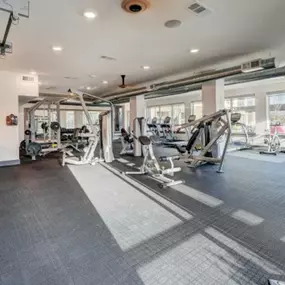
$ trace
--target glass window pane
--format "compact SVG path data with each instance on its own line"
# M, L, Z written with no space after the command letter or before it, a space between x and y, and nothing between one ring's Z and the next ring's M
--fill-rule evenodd
M150 122L151 122L153 118L157 118L159 121L160 115L160 107L158 106L154 106L156 107L150 107L149 110L148 118Z
M162 123L166 117L170 117L171 119L172 113L172 106L170 105L164 105L166 106L161 106L160 109L160 122Z
M285 93L278 94L270 95L269 98L269 116L270 126L278 126L277 130L279 134L285 134Z
M231 100L229 99L225 99L224 104L225 104L225 108L230 110L231 108Z
M198 102L192 102L191 105L191 115L195 115L196 117L196 119L198 119L202 118L203 114L203 106L201 101L196 101Z
M75 120L74 111L66 111L66 128L74 128L75 126Z
M185 105L183 104L176 104L174 105L173 106L173 118L172 123L175 125L180 125L185 123Z
M97 124L99 123L99 119L100 111L89 111L89 114L91 118L93 124ZM83 125L89 126L89 124L87 120L86 116L84 112L82 112L82 116L83 120L82 118Z

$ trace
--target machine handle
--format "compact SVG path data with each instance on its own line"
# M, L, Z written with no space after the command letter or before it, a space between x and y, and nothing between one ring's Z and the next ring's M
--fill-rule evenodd
M168 157L166 156L163 156L159 157L160 162L163 162L173 160L180 160L180 156L172 156Z

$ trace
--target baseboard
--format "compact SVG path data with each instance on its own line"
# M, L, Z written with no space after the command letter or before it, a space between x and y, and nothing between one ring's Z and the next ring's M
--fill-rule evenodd
M11 166L19 165L20 164L20 160L19 159L17 160L1 161L0 162L0 167Z

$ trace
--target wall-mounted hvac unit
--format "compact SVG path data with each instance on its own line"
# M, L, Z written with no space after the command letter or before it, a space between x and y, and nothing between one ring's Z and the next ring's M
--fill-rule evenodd
M39 95L38 76L25 75L21 74L17 74L17 85L16 83L17 88L17 92L19 96L25 96L34 97L38 97Z
M263 64L263 63L262 59L258 59L242 64L241 67L241 71L245 73L246 73L262 70L264 69Z

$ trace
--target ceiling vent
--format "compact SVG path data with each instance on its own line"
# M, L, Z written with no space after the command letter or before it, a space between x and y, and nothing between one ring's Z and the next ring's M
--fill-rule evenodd
M187 9L191 12L198 16L202 16L210 12L210 10L208 9L203 5L196 1L193 1L192 4L189 5Z
M22 76L22 80L25 81L34 82L35 80L35 78L31 76Z
M104 60L112 61L116 61L116 58L111 57L107 56L101 56L100 58Z

